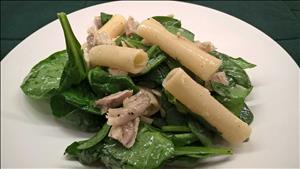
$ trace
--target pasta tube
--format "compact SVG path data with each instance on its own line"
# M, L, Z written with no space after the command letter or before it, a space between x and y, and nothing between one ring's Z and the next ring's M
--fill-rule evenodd
M159 45L159 47L173 58L177 60L182 64L189 69L199 77L206 81L216 72L221 64L221 60L218 59L198 48L191 42L185 39L180 36L176 36L165 29L160 23L153 19L149 18L140 24L137 30L137 34L141 36L146 39L150 43Z
M111 39L115 38L120 35L124 33L125 30L126 20L122 15L114 15L111 19L98 30L99 33L104 32L105 32L109 35Z
M148 55L141 49L136 49L132 48L115 46L109 45L99 45L92 48L89 53L90 64L93 66L104 66L117 69L135 74L136 74L142 71L145 67L148 61Z
M190 109L193 112L199 115L205 119L209 123L213 126L221 133L223 138L232 144L236 144L241 143L249 137L251 132L251 128L246 123L242 121L227 109L214 98L210 94L208 90L196 82L190 77L180 68L175 68L166 77L163 82L163 87L169 92L177 99Z

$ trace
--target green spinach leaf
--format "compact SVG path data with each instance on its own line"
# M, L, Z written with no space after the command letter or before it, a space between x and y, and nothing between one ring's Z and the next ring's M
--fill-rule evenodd
M102 150L104 155L110 157L111 161L107 158L101 161L107 166L110 166L112 162L114 165L117 161L121 164L122 168L142 169L140 168L154 169L158 168L164 161L168 159L173 155L174 151L174 147L173 143L158 132L153 130L149 130L149 128L142 126L137 136L135 144L129 149L127 149L121 145L117 142L111 139L107 139Z
M102 12L100 14L101 24L103 25L107 23L112 17L113 15Z
M175 147L175 151L174 155L177 156L181 156L186 155L184 156L191 155L208 155L212 156L221 155L228 155L232 154L232 149L224 147L200 147L188 146L185 146L181 147Z
M175 146L183 146L188 145L197 141L198 141L198 139L196 135L192 133L181 133L179 134L167 134L167 138L168 138L172 141Z
M51 98L50 103L53 115L61 121L68 125L72 126L79 129L80 130L89 132L93 132L98 131L103 123L104 123L105 119L103 116L100 116L83 110L72 105L68 103L67 104L66 98L61 95L56 95Z
M91 86L93 90L99 97L103 97L123 90L130 89L134 91L134 93L138 92L139 88L135 85L129 76L112 76L108 73L100 68L101 67L98 67L91 69L88 74L88 79Z
M148 57L149 57L149 61L147 63L146 67L140 74L140 75L145 74L152 70L156 68L163 62L167 59L167 57L160 49L157 45L154 45L150 47L147 51Z
M162 25L167 26L173 26L179 28L181 27L181 21L178 20L172 17L168 16L153 16L152 18L161 23Z
M47 58L41 61L32 68L30 72L25 78L21 86L21 88L26 95L32 98L37 99L48 98L56 94L60 91L61 85L60 83L63 76L64 69L68 62L68 55L66 51L67 50L65 50L54 53Z
M212 87L215 92L224 97L235 99L241 98L245 99L251 91L252 89L252 87L248 88L246 88L242 86L238 85L232 86L227 86L220 83L214 82L212 80L211 85Z
M82 83L67 90L59 94L60 95L62 96L67 103L72 105L83 110L91 113L98 114L102 115L103 113L94 105L96 98L96 97L92 91L92 90L87 81L83 81Z
M188 126L194 135L196 135L196 136L200 141L203 145L207 146L211 146L212 145L212 141L210 137L209 132L201 125L195 120L190 117L188 120Z
M186 119L185 114L179 112L175 106L171 103L169 102L167 97L165 93L163 91L160 99L161 107L162 111L164 111L166 115L165 119L168 125L185 125L186 123Z
M63 73L63 77L61 82L61 86L65 89L69 88L71 85L78 84L83 80L86 78L87 72L88 71L86 63L84 59L83 52L81 48L81 44L79 42L76 38L69 23L69 22L65 13L58 13L57 15L63 29L66 43L66 48L69 58L69 60L65 68Z
M244 100L244 98L229 98L218 95L213 96L229 110L232 112L243 121L249 124L253 121L254 116L251 111L245 103Z
M126 44L127 46L132 48L143 49L145 51L147 51L149 48L149 46L145 45L142 41L142 40L138 35L134 34L130 36L123 35L119 37L115 40L116 45L121 46L122 46L122 42Z
M163 132L170 132L174 133L172 132L176 133L185 132L189 132L191 131L189 127L182 125L165 125L167 126L162 126L161 129Z
M244 106L239 115L239 118L248 124L251 124L254 118L254 116L249 108L245 103Z
M216 51L214 51L209 53L223 61L222 62L222 64L220 68L220 71L224 71L227 77L232 78L235 83L236 84L240 85L246 88L250 88L252 87L251 82L248 76L244 70L237 64L230 59L230 56L227 55Z
M81 149L86 149L90 148L94 146L104 139L107 135L110 129L110 126L105 123L102 128L103 129L99 130L97 134L91 138L81 143L77 148L83 150Z
M248 62L242 58L238 57L238 58L229 57L229 59L238 65L243 69L253 68L257 66L256 65Z

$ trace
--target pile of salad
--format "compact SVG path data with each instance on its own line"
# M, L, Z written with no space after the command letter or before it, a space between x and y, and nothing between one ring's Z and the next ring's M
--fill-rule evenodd
M170 72L175 69L184 72L194 81L196 86L219 104L239 121L247 127L253 120L253 114L245 102L245 98L249 95L253 87L245 70L256 66L240 58L235 58L217 51L211 42L202 42L194 40L194 34L181 26L181 21L171 16L155 16L145 20L151 24L139 23L131 17L127 19L120 15L114 15L103 13L95 17L93 26L88 29L88 34L85 44L80 44L73 32L65 13L58 13L58 17L64 32L66 49L52 54L47 58L37 63L23 81L21 88L28 97L35 99L49 99L53 116L60 121L78 130L95 133L93 137L86 140L76 140L65 149L65 155L76 160L85 165L92 165L100 163L108 168L117 169L154 169L166 166L189 167L197 166L201 160L217 156L234 154L232 149L220 143L227 139L218 127L214 126L209 119L213 115L206 112L207 116L203 116L202 112L197 112L173 93L166 88L163 84ZM216 69L209 78L205 79L170 53L166 46L172 42L157 43L144 37L140 29L155 31L156 27L150 27L153 22L160 29L164 29L170 34L162 36L182 39L173 42L180 45L181 41L194 50L216 60L221 65L214 65ZM160 37L153 33L154 40L160 41ZM222 120L222 115L217 115L218 120ZM249 140L243 138L242 142ZM192 91L197 94L198 90ZM209 110L214 110L212 106Z

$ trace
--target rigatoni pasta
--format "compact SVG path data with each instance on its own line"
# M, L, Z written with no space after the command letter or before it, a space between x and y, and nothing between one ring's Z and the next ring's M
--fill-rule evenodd
M111 68L115 68L121 70L135 74L136 74L142 71L145 67L148 61L148 55L141 49L136 49L132 48L115 46L109 45L100 45L92 48L89 53L89 57L91 66L106 66Z
M172 57L177 60L186 67L202 79L206 81L216 72L221 64L220 60L203 51L195 46L194 44L180 36L176 36L168 31L157 21L151 18L149 18L141 23L137 29L137 33L144 38L150 43L159 45L160 48L167 53Z
M169 73L163 82L163 87L169 92L177 99L190 109L192 112L196 113L202 117L219 131L224 139L228 141L229 143L236 144L244 142L249 137L251 132L251 128L246 123L242 121L227 109L214 98L210 94L208 90L196 82L190 77L180 68L175 68Z
M98 30L99 33L104 32L105 32L111 37L109 38L114 38L124 33L125 29L126 19L121 15L114 15L105 25Z

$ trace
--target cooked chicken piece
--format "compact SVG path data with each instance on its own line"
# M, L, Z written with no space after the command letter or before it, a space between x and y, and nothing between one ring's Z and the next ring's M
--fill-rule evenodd
M125 107L113 109L108 109L107 118L108 119L107 123L110 125L123 125L137 117L141 116L149 106L150 104L150 98L145 95L147 94L140 92L137 93L137 94L127 98L123 101L123 106Z
M108 71L112 76L121 76L119 75L124 76L128 75L128 72L117 69L111 68L109 68Z
M216 73L212 76L210 80L216 82L226 85L226 86L229 85L229 82L226 76L225 72L218 72Z
M151 89L151 91L156 97L160 98L161 96L161 95L160 91L153 89Z
M141 88L139 93L138 93L135 95L124 100L123 105L125 107L136 107L136 104L138 104L137 100L145 105L148 105L146 109L143 113L144 116L150 116L154 114L158 111L160 107L158 101L154 95L149 91L148 92L145 88Z
M100 45L114 45L114 43L107 33L105 32L101 32L99 33L96 28L95 26L93 27L91 27L88 31L89 35L87 37L87 48L88 50L95 46Z
M139 24L138 22L134 21L134 18L130 16L129 17L126 23L125 28L125 33L127 36L133 33L135 33Z
M100 108L102 112L107 112L108 108L114 108L122 105L124 99L128 98L128 97L132 96L133 92L132 90L124 90L110 95L97 100L96 102L95 100L95 105Z
M160 105L157 99L152 93L153 92L150 92L146 90L144 91L150 99L150 104L148 108L147 108L143 114L145 116L150 116L154 114L159 111L160 107Z
M94 19L94 24L98 30L102 27L101 18L100 16L96 16Z
M132 147L135 141L137 134L140 120L138 117L134 119L123 125L117 126L112 126L111 128L108 136L119 141L121 143L127 148L128 148Z
M216 49L214 45L210 42L202 42L202 43L199 41L195 41L194 44L199 48L207 52L210 52L215 50Z

